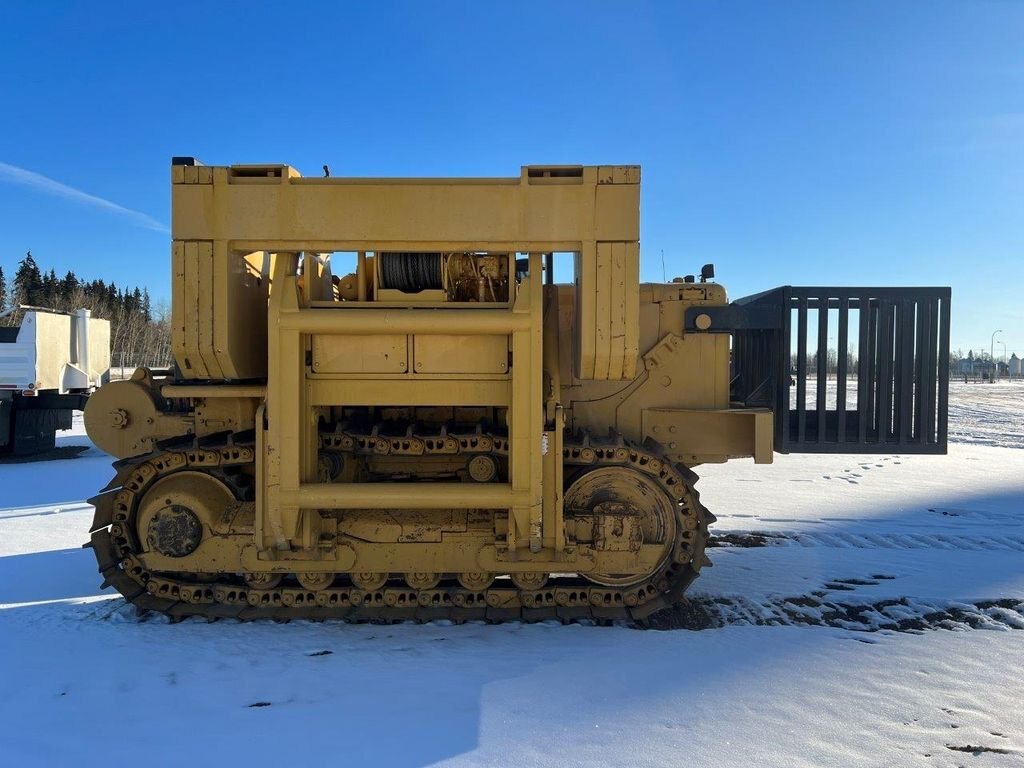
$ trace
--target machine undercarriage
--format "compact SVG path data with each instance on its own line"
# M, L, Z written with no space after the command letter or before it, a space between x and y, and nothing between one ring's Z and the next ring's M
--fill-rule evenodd
M638 447L620 439L571 441L565 444L567 559L561 572L535 569L529 561L499 564L497 553L507 538L508 514L495 510L369 510L350 516L321 512L319 530L323 550L343 548L371 570L340 572L321 560L240 572L237 564L246 561L254 529L254 441L251 432L207 439L168 441L149 455L118 462L114 487L92 500L97 509L92 541L104 578L136 606L180 618L194 615L243 618L343 618L353 620L541 620L553 618L639 621L674 604L707 560L704 549L712 516L700 503L693 472L667 461L656 446ZM325 476L344 482L359 474L364 482L457 477L466 484L485 483L503 475L508 457L507 436L478 429L467 433L440 431L431 434L334 431L322 435L320 467ZM421 563L422 571L398 572L390 554L398 544L409 562ZM227 565L227 572L203 572L217 559ZM205 546L209 552L191 568L190 557Z

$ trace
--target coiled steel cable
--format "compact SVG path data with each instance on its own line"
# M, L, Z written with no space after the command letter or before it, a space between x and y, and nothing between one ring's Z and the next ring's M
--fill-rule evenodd
M381 276L383 280L383 287L413 293L431 289L439 289L443 288L442 271L442 257L441 253L399 252L383 252L379 254Z

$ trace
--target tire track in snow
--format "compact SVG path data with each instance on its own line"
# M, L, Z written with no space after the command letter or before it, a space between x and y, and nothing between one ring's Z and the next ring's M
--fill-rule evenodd
M848 532L835 533L823 532L780 533L774 532L752 532L748 533L718 533L711 536L708 547L744 547L789 546L870 549L922 549L1024 552L1024 535L1015 535L925 534L896 533L887 535L883 533L860 534Z
M739 596L694 598L675 608L653 617L648 626L653 629L708 629L729 626L803 626L830 627L860 632L892 631L917 633L929 630L961 631L975 629L1002 630L1024 630L1024 599L1002 599L971 603L910 598L896 598L871 602L856 602L825 598L814 594L794 597L751 598Z

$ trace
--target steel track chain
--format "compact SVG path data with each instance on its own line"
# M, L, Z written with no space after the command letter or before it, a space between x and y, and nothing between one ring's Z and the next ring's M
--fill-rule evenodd
M558 576L538 590L519 589L504 579L481 591L468 590L453 582L429 590L387 586L371 592L345 585L313 591L297 587L251 589L240 578L224 577L209 581L147 571L136 555L142 550L134 530L134 510L147 489L159 479L182 469L207 471L231 485L230 468L254 464L256 451L252 436L229 434L214 438L162 441L150 455L115 462L116 475L102 493L89 501L97 508L87 546L93 548L105 588L112 585L141 612L156 611L176 620L191 617L253 619L338 619L357 622L505 620L622 621L643 624L647 618L678 603L702 565L709 565L704 550L713 517L700 502L695 472L667 460L657 445L638 446L619 437L601 441L586 436L566 444L562 455L568 473L604 466L631 467L652 479L675 501L677 538L671 559L662 570L640 584L622 588L596 586L581 576ZM322 447L347 452L381 452L377 442L388 440L388 452L403 453L411 446L416 453L488 453L507 456L507 437L478 431L469 435L381 437L376 429L371 434L331 433L321 440Z

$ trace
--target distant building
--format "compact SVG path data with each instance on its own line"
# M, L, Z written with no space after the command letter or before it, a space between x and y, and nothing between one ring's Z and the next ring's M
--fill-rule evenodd
M961 375L970 376L987 376L992 372L993 366L992 361L979 359L974 358L972 353L966 358L961 359L960 364L960 371Z
M1009 359L1009 375L1012 377L1018 377L1022 375L1022 360L1014 352Z
M1011 360L1009 365L1001 361L993 361L974 357L973 352L969 352L968 357L961 359L959 369L961 376L970 377L991 378L993 374L997 377L1006 377L1013 364ZM1017 364L1020 368L1020 361L1015 354L1013 359L1017 359ZM1019 373L1010 375L1022 375Z

